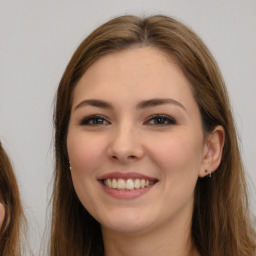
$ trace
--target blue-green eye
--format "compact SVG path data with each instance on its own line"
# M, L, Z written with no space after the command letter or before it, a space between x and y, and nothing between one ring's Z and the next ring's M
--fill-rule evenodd
M90 116L83 119L80 123L80 125L88 125L88 126L90 125L94 126L103 125L108 125L109 123L103 116L99 115L92 115L94 116Z
M159 114L155 115L154 115L150 117L146 123L147 124L151 125L164 126L172 125L176 124L176 121L172 118L170 116Z

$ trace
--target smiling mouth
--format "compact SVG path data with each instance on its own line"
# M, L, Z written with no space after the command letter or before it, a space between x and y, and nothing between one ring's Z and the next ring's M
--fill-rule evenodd
M127 179L117 178L119 179L113 178L109 178L102 180L102 182L106 187L118 190L128 190L128 191L140 189L148 187L154 185L157 181L158 180L154 180L140 179L139 178L133 179Z

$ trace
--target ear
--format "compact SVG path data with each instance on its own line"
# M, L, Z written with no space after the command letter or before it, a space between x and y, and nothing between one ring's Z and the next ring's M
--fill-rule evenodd
M220 126L216 126L214 130L209 134L207 136L205 140L204 150L202 163L201 168L198 176L202 178L212 173L217 169L220 164L222 158L223 144L224 146L225 136L225 132L223 127L219 125Z

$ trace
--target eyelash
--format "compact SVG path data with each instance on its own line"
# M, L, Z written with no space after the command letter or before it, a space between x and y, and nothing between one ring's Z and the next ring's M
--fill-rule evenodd
M158 114L151 116L145 123L150 125L165 126L174 125L176 124L176 120L175 120L169 116L167 115L159 114ZM151 121L153 121L155 122L150 124Z
M164 126L175 125L176 123L176 121L174 119L167 115L160 114L156 114L156 115L151 116L144 124L160 126ZM96 126L101 125L107 125L111 123L103 116L101 115L93 115L83 119L80 123L80 125ZM153 123L149 123L152 122L153 120Z
M109 120L108 122L105 117L101 115L94 115L87 117L81 120L80 125L92 125L90 126L104 125L109 124ZM105 122L107 123L104 123Z

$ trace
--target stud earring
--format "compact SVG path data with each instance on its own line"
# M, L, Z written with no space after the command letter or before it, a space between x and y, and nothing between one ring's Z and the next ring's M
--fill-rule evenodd
M208 175L207 175L210 179L211 177L211 172L206 169L205 172L206 173L208 173Z
M72 168L71 169L71 165L69 161L69 166L70 172Z

